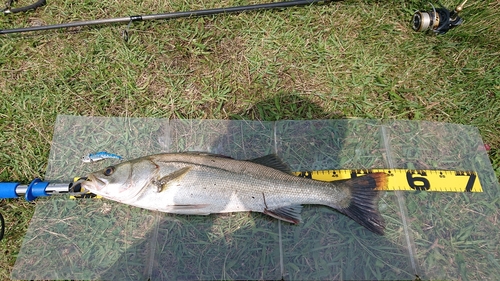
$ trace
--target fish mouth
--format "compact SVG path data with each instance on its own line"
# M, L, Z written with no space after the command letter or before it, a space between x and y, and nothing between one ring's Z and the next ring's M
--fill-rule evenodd
M87 180L83 183L81 184L83 185L85 189L89 189L88 187L92 187L91 189L99 190L106 185L106 182L100 179L92 174L90 174L87 176Z

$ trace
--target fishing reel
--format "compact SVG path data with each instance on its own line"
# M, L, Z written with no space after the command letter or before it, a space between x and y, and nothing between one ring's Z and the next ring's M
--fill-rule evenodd
M452 11L448 10L448 9L441 5L436 9L431 3L432 9L431 11L416 11L412 19L412 27L415 31L420 32L425 32L431 30L435 33L440 34L444 34L453 28L463 23L463 19L458 16L459 12L463 11L463 7L468 0L465 0Z

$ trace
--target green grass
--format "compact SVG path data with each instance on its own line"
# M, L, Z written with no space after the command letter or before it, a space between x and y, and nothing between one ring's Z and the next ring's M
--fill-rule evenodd
M129 42L122 41L121 32L126 26L119 25L4 36L0 38L0 181L28 182L35 177L45 177L55 120L58 114L101 116L146 117L180 119L189 118L274 120L285 119L326 119L355 117L377 119L406 119L449 122L477 126L484 141L491 146L490 157L498 180L500 176L500 22L497 12L500 8L499 1L469 1L462 14L466 23L443 36L431 36L413 32L408 24L414 10L430 8L426 1L356 1L350 0L319 6L233 15L166 21L137 22L131 25ZM35 12L0 17L0 27L4 29L41 23L50 24L83 19L105 18L257 3L228 0L214 2L177 1L68 1L52 2ZM18 200L0 200L0 206L7 222L7 234L0 247L0 280L8 278L35 206ZM498 200L484 205L472 205L473 210L489 209L491 213L486 219L496 226L499 204ZM480 232L476 241L500 241L500 236L495 232L486 237ZM469 279L476 280L482 277L482 264L474 264L477 273ZM448 240L446 246L461 247L462 241ZM444 229L458 222L440 222L439 229ZM451 8L459 3L447 0L442 3ZM438 264L442 260L437 253L431 262ZM408 206L424 204L419 197ZM489 258L498 264L499 256L495 254ZM439 214L428 214L430 222ZM460 269L468 264L462 261ZM436 245L429 252L439 249Z

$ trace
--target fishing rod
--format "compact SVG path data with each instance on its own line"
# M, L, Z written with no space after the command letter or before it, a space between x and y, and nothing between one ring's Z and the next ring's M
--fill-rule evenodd
M116 18L81 21L50 25L35 26L31 27L7 29L0 30L0 34L8 34L15 33L39 31L55 29L61 29L75 27L123 23L130 23L138 21L166 19L166 20L182 18L197 17L221 14L238 13L257 10L263 10L292 7L297 6L303 6L321 3L328 3L335 0L293 0L295 1L276 2L272 3L248 5L244 6L237 6L231 7L188 11L146 15L138 15ZM124 37L128 38L128 36L125 32Z
M444 34L453 28L462 24L463 23L463 19L459 17L459 13L463 10L464 5L466 4L467 0L465 0L460 4L452 11L441 5L441 7L436 9L431 3L432 11L416 11L412 18L412 27L415 31L420 32L425 32L430 30L437 34Z

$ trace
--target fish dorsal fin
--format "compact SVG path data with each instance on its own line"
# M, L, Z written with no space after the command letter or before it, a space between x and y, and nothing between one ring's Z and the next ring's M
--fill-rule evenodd
M249 161L258 164L266 166L283 172L291 174L291 170L288 165L281 160L277 155L273 154L269 154L264 156L248 160Z
M297 224L301 222L301 214L302 206L300 205L292 205L288 206L282 207L276 209L270 210L266 208L263 213L272 217L285 221L295 224Z

